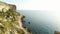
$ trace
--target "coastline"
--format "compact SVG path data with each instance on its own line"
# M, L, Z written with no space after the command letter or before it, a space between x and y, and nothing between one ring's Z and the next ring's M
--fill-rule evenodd
M0 34L31 34L28 30L27 26L25 30L25 28L23 28L23 22L22 22L24 18L24 16L16 11L16 6L11 4L8 4L4 2L0 2L0 20L1 18L0 23Z
M21 24L22 28L21 26L22 30L26 33L24 34L32 34L30 30L25 26L24 26L23 22L25 22L24 20L25 16L23 15L21 18L21 22L22 22Z

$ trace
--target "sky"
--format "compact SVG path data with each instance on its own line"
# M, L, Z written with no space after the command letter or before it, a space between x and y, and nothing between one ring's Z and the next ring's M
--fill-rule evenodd
M41 10L54 11L60 11L60 0L0 0L1 1L7 2L8 3L15 4L17 6L17 10Z

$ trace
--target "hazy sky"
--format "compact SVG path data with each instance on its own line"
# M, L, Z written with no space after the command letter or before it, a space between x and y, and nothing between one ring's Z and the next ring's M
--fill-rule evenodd
M0 0L1 1L8 2L6 3L11 3L17 5L17 9L20 10L43 10L56 11L60 11L60 0Z

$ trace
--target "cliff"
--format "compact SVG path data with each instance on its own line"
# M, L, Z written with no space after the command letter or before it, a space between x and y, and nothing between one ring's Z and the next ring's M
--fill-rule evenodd
M16 6L11 4L6 4L8 3L2 2L0 0L0 34L31 34L31 33L27 31L27 30L22 27L23 24L22 23L23 18L22 20L23 16L24 15L22 15L16 11Z
M60 32L56 31L55 30L54 34L60 34Z
M14 5L5 3L0 1L0 11L4 10L5 11L10 10L8 9L16 10L16 6Z

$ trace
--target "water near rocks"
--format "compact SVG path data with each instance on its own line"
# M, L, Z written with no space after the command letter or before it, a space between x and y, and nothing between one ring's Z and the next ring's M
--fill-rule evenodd
M29 28L33 34L54 34L55 30L56 31L60 32L60 13L58 12L54 12L50 11L52 12L44 11L40 11L28 10L20 10L19 12L24 15L25 15L25 19L23 19L27 22L24 22L25 26Z

